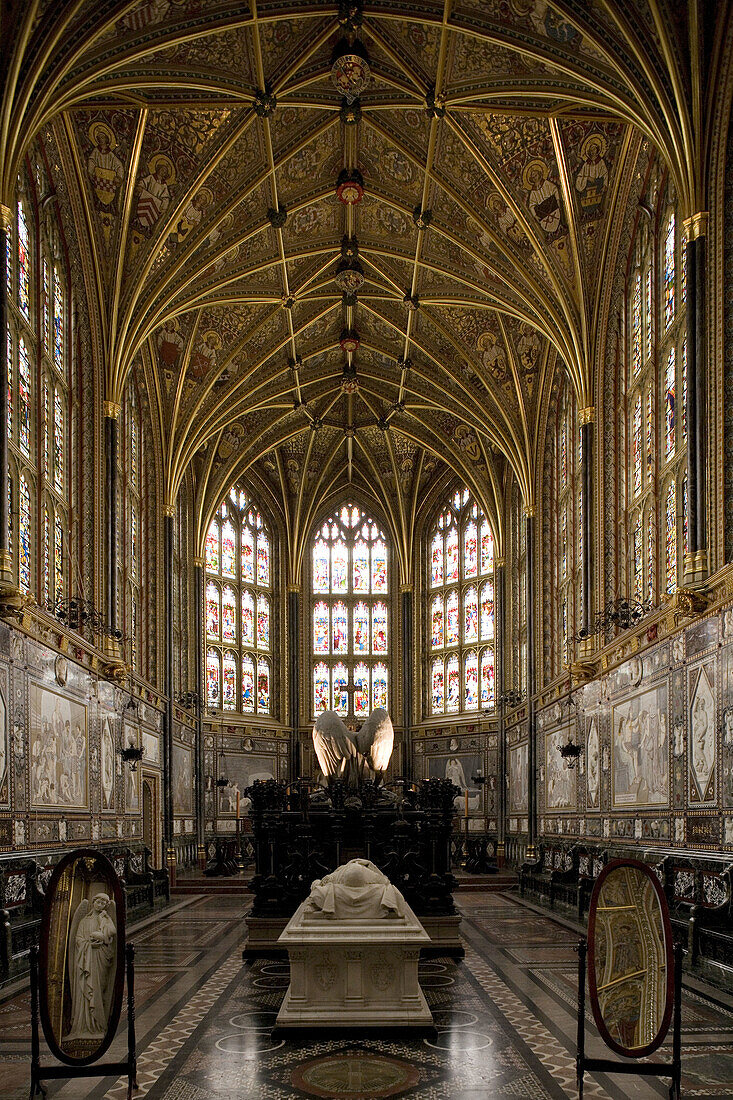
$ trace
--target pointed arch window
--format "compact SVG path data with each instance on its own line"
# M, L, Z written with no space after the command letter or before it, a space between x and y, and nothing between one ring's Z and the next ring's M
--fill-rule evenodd
M364 718L378 706L387 706L389 687L387 664L384 659L389 652L390 610L389 552L385 535L373 518L355 504L349 503L342 506L322 523L314 535L311 547L312 637L312 655L314 663L312 703L314 715L331 708L343 717Z
M215 654L222 670L222 685L218 703L207 695L210 708L270 715L272 704L272 679L270 661L265 655L271 652L272 567L270 533L262 515L243 488L235 486L228 492L207 530L204 549L205 587L205 615L208 655Z
M427 536L428 586L431 593L426 652L431 654L426 666L426 681L429 686L427 703L430 714L473 712L494 707L494 542L490 524L468 489L462 488L453 493Z
M18 304L20 311L27 322L31 321L31 238L28 220L23 202L19 201L17 209L18 273Z

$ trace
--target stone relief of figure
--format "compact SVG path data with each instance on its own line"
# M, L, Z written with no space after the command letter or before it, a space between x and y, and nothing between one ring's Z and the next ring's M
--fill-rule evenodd
M693 767L698 780L705 786L707 782L714 762L714 732L712 728L706 697L700 693L697 698L694 706L692 718L692 739Z
M102 1040L107 1030L115 977L116 926L109 912L110 897L101 892L94 895L90 906L88 899L83 899L78 905L72 920L69 939L69 980L71 991L71 1027L64 1040Z

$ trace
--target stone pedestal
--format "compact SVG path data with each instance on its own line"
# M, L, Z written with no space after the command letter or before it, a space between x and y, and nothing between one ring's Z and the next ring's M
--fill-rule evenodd
M421 948L430 944L430 938L408 905L402 918L328 920L308 919L303 902L279 937L278 945L287 949L290 962L290 984L276 1022L276 1031L308 1028L332 1031L342 1028L433 1028L432 1016L418 982L418 962Z

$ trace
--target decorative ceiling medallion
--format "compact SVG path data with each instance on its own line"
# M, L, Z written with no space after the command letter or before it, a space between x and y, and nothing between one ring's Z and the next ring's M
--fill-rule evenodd
M408 290L405 294L403 300L409 311L416 311L419 307L419 297L417 294L413 294Z
M356 293L364 285L365 279L363 268L360 262L355 259L344 259L339 262L334 279L338 287L345 293Z
M346 366L343 371L341 389L346 394L353 394L358 391L359 385L355 366L350 367Z
M352 104L363 92L367 87L371 78L371 72L368 53L362 43L357 39L351 42L344 36L337 44L332 55L331 80L335 88L346 100L348 104Z
M340 112L340 118L343 124L347 126L356 125L361 121L362 114L360 100L357 98L350 104L347 99L343 97Z
M341 334L339 342L342 350L348 353L357 351L360 345L360 337L358 331L351 329L344 329Z
M339 200L346 205L355 205L362 201L364 193L364 182L363 177L357 169L351 170L344 169L339 175L337 182L336 193Z
M282 228L284 226L287 219L287 211L286 207L282 206L277 209L270 207L267 212L267 218L273 228L278 229Z
M419 203L414 209L413 214L413 220L418 229L426 229L430 224L432 220L432 211L428 210L423 210Z
M265 90L259 88L255 91L253 107L256 114L260 117L268 117L272 115L277 105L277 99L266 86Z

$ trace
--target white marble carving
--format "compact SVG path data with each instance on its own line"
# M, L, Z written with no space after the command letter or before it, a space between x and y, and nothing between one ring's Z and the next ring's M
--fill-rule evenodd
M277 942L288 950L290 962L290 984L275 1024L278 1029L321 1027L428 1027L432 1025L432 1016L418 982L418 962L421 948L428 945L431 939L403 897L374 865L365 860L354 860L314 883L309 898L299 906Z
M690 704L690 727L691 731L689 759L690 775L690 802L709 802L715 798L715 699L707 670L704 666L699 673Z
M597 809L599 805L600 759L600 749L597 722L595 718L591 720L588 734L587 749L587 809Z

